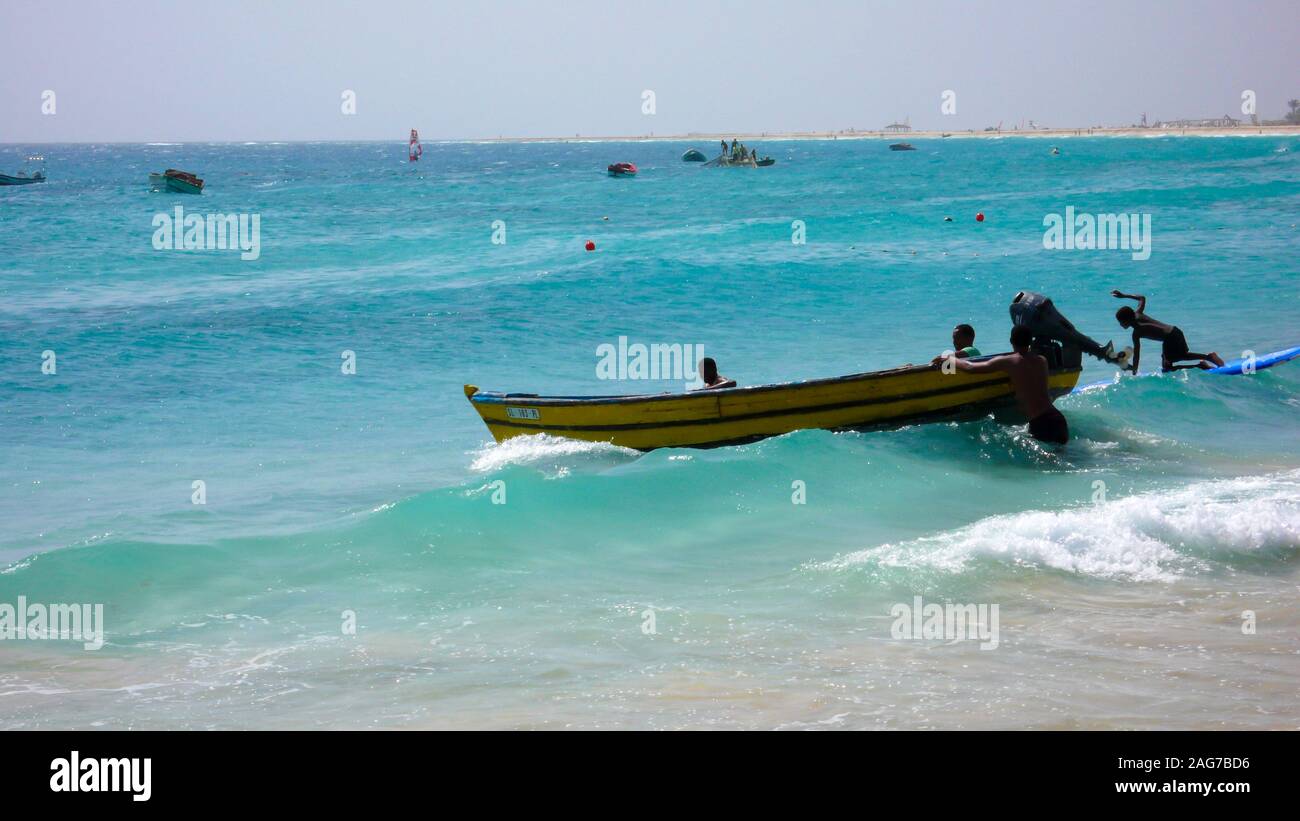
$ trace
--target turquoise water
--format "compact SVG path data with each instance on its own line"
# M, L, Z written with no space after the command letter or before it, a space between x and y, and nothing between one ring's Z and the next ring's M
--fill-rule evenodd
M1300 671L1300 363L1241 378L1191 374L1136 380L1059 401L1076 439L1058 454L991 420L871 433L805 431L739 448L638 454L610 446L531 438L495 446L462 394L464 382L492 390L593 394L681 389L681 381L598 381L596 348L626 335L633 342L701 345L741 384L819 377L923 361L947 348L952 324L970 321L985 352L1005 349L1008 301L1021 288L1045 291L1086 334L1124 344L1110 288L1146 293L1153 316L1182 325L1193 348L1234 356L1300 345L1295 258L1300 177L1294 138L1067 139L1058 157L1036 138L916 140L917 152L894 154L877 141L766 142L774 168L713 170L679 162L685 143L430 144L416 167L399 144L0 146L0 169L39 149L49 158L50 183L0 191L0 601L102 602L107 641L97 652L63 641L0 642L0 727L1300 727L1295 681ZM1000 604L1000 646L891 638L891 605L926 601ZM1043 248L1043 217L1065 210L1152 214L1152 254ZM154 250L154 215L188 211L260 215L260 258L244 262L237 251ZM149 192L149 171L189 168L208 180L202 197ZM603 167L621 159L641 166L636 179L608 179ZM1091 361L1082 381L1110 378L1115 369ZM805 223L806 244L791 243L793 221ZM342 373L343 351L355 352L356 374ZM55 352L56 373L42 373L43 351ZM1256 633L1241 632L1245 610L1257 616Z

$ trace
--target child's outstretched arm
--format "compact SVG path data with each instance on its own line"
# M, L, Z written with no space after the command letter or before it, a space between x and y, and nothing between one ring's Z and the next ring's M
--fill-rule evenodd
M1116 289L1117 290L1112 290L1111 295L1117 298L1126 299L1133 299L1138 301L1137 313L1145 313L1146 299L1144 295L1127 294L1123 293Z

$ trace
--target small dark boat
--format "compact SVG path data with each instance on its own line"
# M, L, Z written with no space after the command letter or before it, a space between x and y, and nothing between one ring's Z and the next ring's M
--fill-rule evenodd
M715 167L730 168L737 167L752 168L757 167L758 163L752 157L748 156L741 157L739 156L734 157L723 155L705 163L704 167Z
M766 157L755 162L758 167L766 167L774 165L776 161L774 158Z
M703 162L707 161L706 155L702 152L696 149L690 149L683 154L681 158L683 162Z
M638 170L635 164L628 162L620 162L609 165L607 169L609 175L617 177L626 176L634 176Z
M889 146L890 150L895 151L911 151L916 150L915 147L908 143L896 143Z
M17 175L0 174L0 186L8 186L25 185L46 182L44 171L44 157L28 157L23 170L19 171ZM41 162L41 168L30 173L26 170L28 165Z
M179 193L201 194L205 182L191 173L175 169L167 169L164 174L167 190Z
M39 174L29 177L21 175L13 176L4 174L0 174L0 186L19 185L24 185L36 183L45 182L44 176Z

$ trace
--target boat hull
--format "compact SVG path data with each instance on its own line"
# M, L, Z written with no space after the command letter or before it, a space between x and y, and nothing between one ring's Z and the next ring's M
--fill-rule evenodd
M1000 411L1017 420L1011 384L1005 374L943 373L938 367L926 365L812 381L675 394L613 397L541 397L536 395L488 393L466 385L466 395L498 443L520 435L544 434L586 441L605 442L642 451L665 447L710 447L745 443L802 429L861 430L979 417ZM1053 397L1069 393L1077 383L1080 371L1076 368L1053 371L1048 380Z
M204 180L191 173L175 169L167 169L162 175L165 182L166 190L178 193L195 194L201 194L204 186ZM150 177L151 183L156 179L157 175L151 173Z
M756 161L751 158L741 159L731 159L727 157L719 157L706 163L704 167L741 168L754 168L759 167Z
M45 182L45 177L17 177L8 175L0 174L0 185L6 186L15 185L26 185Z
M171 177L166 177L166 186L167 190L178 193L193 194L202 194L202 185L196 185L187 181Z

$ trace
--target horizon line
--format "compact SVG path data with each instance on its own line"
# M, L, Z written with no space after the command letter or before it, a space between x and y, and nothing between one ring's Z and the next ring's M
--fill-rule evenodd
M430 144L604 142L682 142L701 139L762 139L776 141L913 138L924 139L956 137L1065 137L1151 135L1220 136L1258 136L1268 131L1270 135L1300 134L1300 123L1262 123L1236 126L1094 126L1023 129L964 129L958 130L918 129L902 132L887 132L883 130L786 131L776 132L690 132L682 134L522 136L468 137L431 137L421 141ZM88 145L243 144L348 143L407 144L406 138L363 138L229 139L69 140L48 141L32 140L0 140L0 145Z

